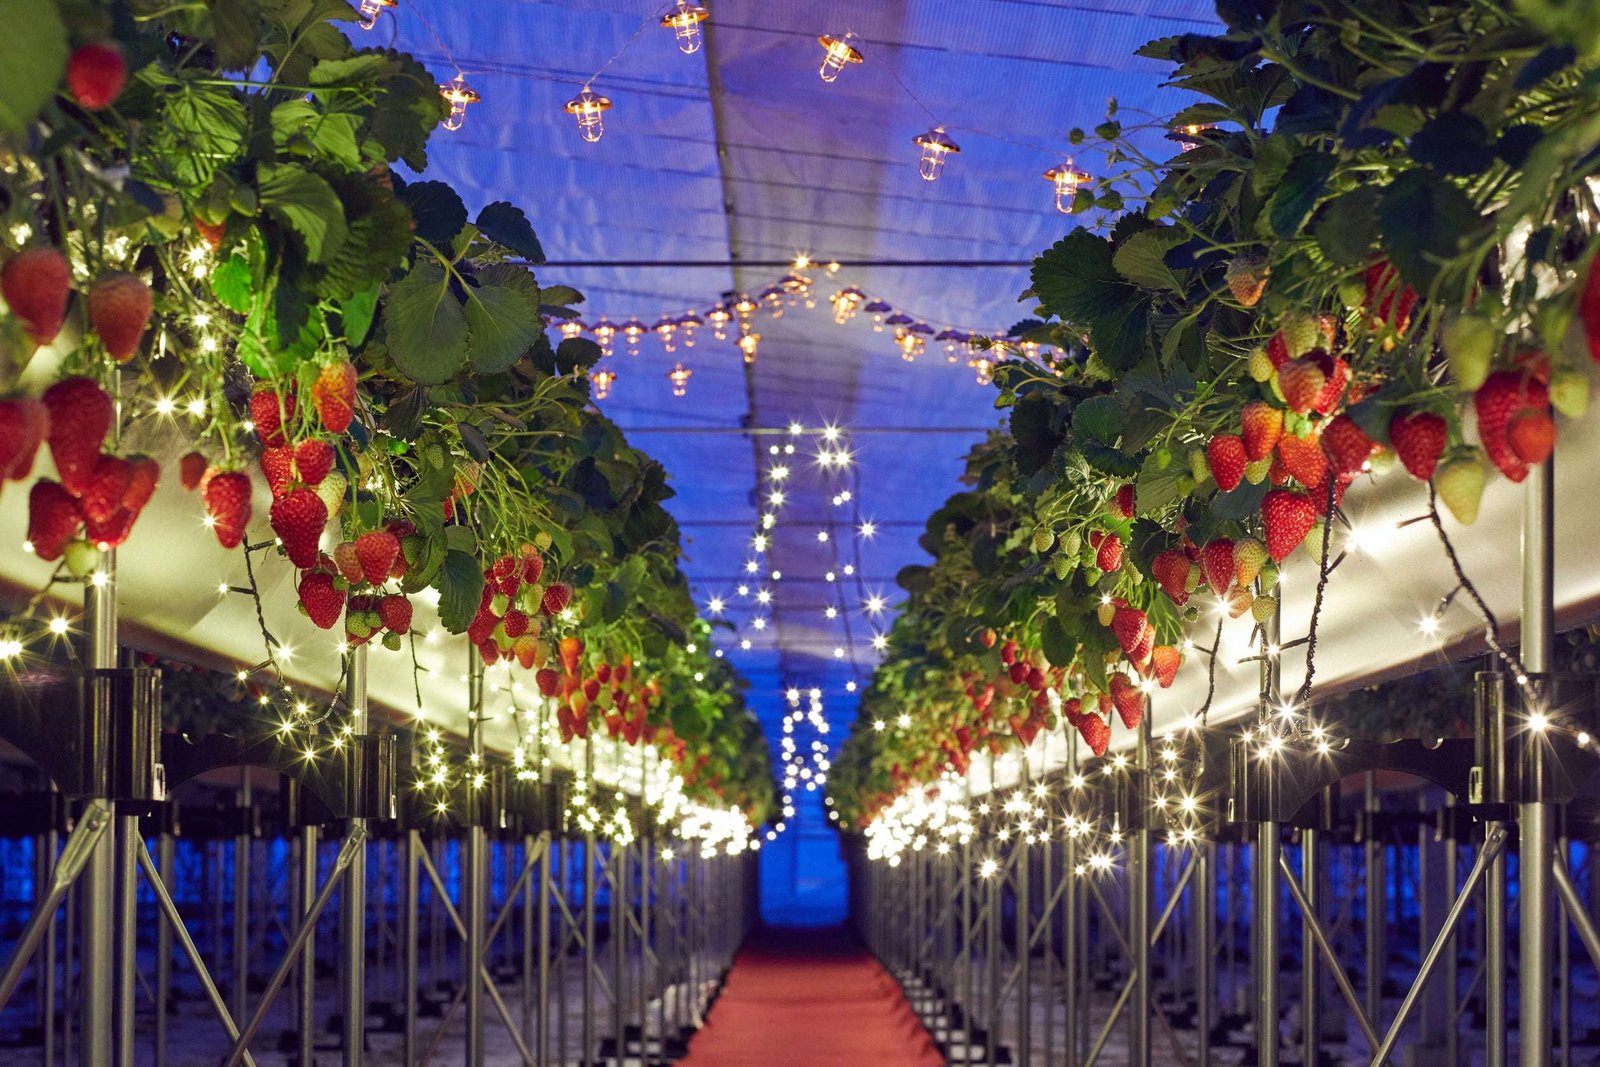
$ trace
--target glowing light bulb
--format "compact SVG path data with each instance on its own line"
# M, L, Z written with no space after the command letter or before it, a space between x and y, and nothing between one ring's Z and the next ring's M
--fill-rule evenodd
M638 356L640 351L640 342L646 331L642 323L635 317L628 320L622 328L626 353L630 358Z
M673 368L667 375L672 388L672 394L677 397L682 397L686 395L687 386L693 372L680 362L675 364Z
M563 339L574 339L582 335L586 328L583 322L577 319L567 319L560 324L559 329Z
M685 348L690 348L694 347L697 329L705 322L696 312L690 311L676 320L677 336Z
M593 93L587 85L582 91L564 105L564 111L575 116L581 138L590 143L598 142L603 134L603 113L612 107L612 102L609 98Z
M676 351L677 344L676 337L678 325L677 320L664 317L656 322L652 329L661 340L664 350L669 353Z
M949 156L960 152L959 146L945 134L944 127L940 126L914 137L912 142L921 149L919 164L919 174L926 181L934 181L939 178Z
M603 356L610 356L614 352L612 347L617 328L607 319L603 317L590 328L596 341L601 347Z
M856 36L848 31L842 38L826 35L818 36L818 43L826 50L819 72L821 79L828 84L834 82L847 64L860 64L863 60L862 54L850 43Z
M711 325L714 339L719 341L726 340L726 328L732 320L733 316L727 305L720 303L712 308L706 315L706 321Z
M1070 213L1073 200L1079 187L1090 179L1090 175L1076 169L1070 158L1064 163L1056 166L1044 172L1044 177L1052 182L1054 187L1054 201L1057 210L1062 213Z
M709 18L709 12L703 7L689 4L684 0L677 0L676 7L661 18L660 24L664 27L674 30L679 50L683 53L692 55L699 51L703 44L700 23Z
M993 362L986 357L974 356L967 360L968 367L974 371L976 383L980 386L989 386L992 382Z
M743 359L746 364L753 364L756 359L762 334L751 332L742 335L737 343L743 355Z
M373 29L379 16L383 10L395 8L398 4L398 0L360 0L358 11L359 20L358 24L361 29L369 31Z
M864 300L864 295L860 290L850 286L830 296L830 302L833 308L833 317L836 324L844 325L856 314Z
M464 124L467 106L480 100L479 94L465 83L464 75L458 72L455 78L438 86L440 93L450 105L449 113L443 124L445 129L451 131L459 130Z
M598 370L590 373L589 377L592 387L593 398L597 400L605 400L608 396L612 385L615 381L617 376L614 372L607 370Z

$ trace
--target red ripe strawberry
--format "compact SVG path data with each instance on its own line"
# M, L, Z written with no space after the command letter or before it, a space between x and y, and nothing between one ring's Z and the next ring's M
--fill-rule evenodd
M0 400L0 481L7 479L22 480L30 474L35 462L37 451L47 432L49 415L44 405L30 396Z
M1275 370L1280 369L1292 357L1283 331L1280 329L1272 335L1266 347L1266 356Z
M1009 666L1017 662L1018 654L1018 645L1014 640L1008 639L1001 647L1000 657L1003 664Z
M978 636L979 644L986 649L992 649L998 640L998 636L992 628L985 628Z
M1027 663L1022 661L1018 661L1010 665L1008 669L1008 676L1011 682L1020 685L1024 683L1028 675L1029 667Z
M33 247L10 258L0 270L0 290L12 314L22 322L30 339L36 344L47 344L56 337L64 320L72 280L70 266L62 254L51 247Z
M77 501L62 485L47 479L39 479L31 488L29 498L29 518L27 540L39 558L48 561L53 561L61 557L68 542L76 536L83 520Z
M315 487L323 481L334 465L334 450L327 441L314 438L309 438L296 445L293 451L294 468L299 480L307 486Z
M1096 562L1099 569L1108 572L1116 571L1121 567L1123 554L1123 543L1118 535L1094 531L1090 535L1090 543L1096 550Z
M1125 675L1119 673L1111 676L1109 686L1113 704L1125 727L1131 730L1137 728L1142 720L1145 704L1145 693Z
M1346 491L1357 475L1351 474L1340 474L1333 477L1333 505L1336 509L1341 504ZM1327 485L1325 484L1310 491L1309 496L1318 515L1325 515L1327 506Z
M226 228L225 221L212 224L196 217L193 221L193 225L196 232L214 252L219 250L224 240Z
M1103 756L1108 748L1111 734L1108 724L1098 715L1091 712L1082 716L1077 724L1077 728L1082 738L1096 757Z
M1364 305L1371 314L1370 324L1375 328L1384 325L1391 326L1398 334L1407 331L1412 310L1418 295L1411 287L1400 282L1393 266L1387 260L1380 260L1367 268L1364 277L1366 291Z
M1073 697L1062 701L1062 715L1065 722L1070 726L1076 728L1084 713L1081 709L1082 703L1081 698Z
M1140 633L1139 640L1134 649L1127 653L1129 659L1137 665L1142 666L1147 663L1153 651L1155 638L1155 628L1147 623Z
M498 558L486 573L486 578L491 578L497 581L510 577L516 573L518 569L517 561L512 557L508 555Z
M331 554L333 562L341 574L348 582L355 583L363 581L366 575L354 543L349 541L343 541L334 546Z
M1229 434L1220 434L1213 437L1207 445L1207 458L1212 476L1221 491L1228 492L1237 487L1243 479L1245 466L1248 461L1247 451L1241 437Z
M287 447L269 447L263 448L259 457L260 468L274 498L281 496L288 491L294 480L293 462L294 458L294 449Z
M1337 406L1349 381L1349 365L1343 358L1329 358L1324 352L1319 362L1326 378L1325 384L1313 405L1316 411L1323 414L1329 413Z
M344 591L337 587L334 576L322 570L314 570L303 573L298 589L300 603L313 623L323 629L330 629L337 623L344 608L346 596Z
M1265 539L1268 552L1274 561L1280 563L1301 543L1316 521L1316 508L1306 494L1287 490L1275 489L1268 492L1262 502L1261 511L1265 527Z
M1120 486L1117 490L1113 502L1113 512L1122 518L1129 519L1134 518L1135 510L1135 486L1131 483Z
M1263 294L1271 266L1263 255L1251 253L1236 255L1228 264L1225 274L1225 280L1236 301L1244 307L1254 307Z
M113 42L91 42L76 49L69 57L65 71L67 86L74 100L85 110L96 111L102 110L117 99L124 87L127 79L126 64L120 48Z
M561 613L567 607L571 600L571 588L563 583L557 582L549 585L546 589L541 600L541 611L547 616L555 616Z
M1203 547L1201 555L1201 566L1207 582L1213 593L1220 596L1233 584L1235 575L1234 544L1231 539L1224 537L1214 539Z
M1263 401L1253 401L1245 405L1241 413L1242 435L1245 457L1250 461L1258 461L1269 457L1283 432L1283 411Z
M281 395L271 388L261 387L253 393L250 402L250 413L255 431L264 446L282 448L288 446L288 440L282 429L285 424L293 421L296 411L296 404L293 392Z
M1327 475L1328 463L1321 444L1315 435L1303 438L1290 434L1285 434L1278 443L1278 455L1286 472L1308 488L1313 488L1322 484Z
M1448 441L1447 423L1443 417L1432 411L1395 411L1389 425L1390 439L1398 458L1412 476L1423 481L1430 480Z
M200 485L208 468L208 463L204 455L197 451L190 451L180 458L179 465L180 482L186 491L193 491Z
M501 621L507 636L513 638L519 637L527 633L529 625L529 618L525 613L516 608L509 608Z
M102 446L114 419L114 403L97 383L87 378L77 377L59 381L44 393L42 401L49 414L48 442L62 485L73 494L81 494L98 462Z
M319 554L318 543L328 517L326 504L310 489L298 488L290 491L273 502L269 515L269 522L281 541L286 554L295 567L306 568L315 564ZM387 565L382 573L387 575Z
M1345 414L1340 414L1328 422L1323 429L1321 446L1335 474L1359 472L1379 447L1358 425Z
M1176 674L1182 662L1182 654L1175 646L1161 645L1153 649L1151 662L1154 674L1160 687L1164 689L1169 688L1174 684Z
M251 513L251 486L247 475L241 471L213 471L205 479L201 489L203 503L212 521L212 527L222 548L231 549L240 544L249 522Z
M469 625L467 632L470 641L477 645L489 640L500 620L490 611L487 601L482 604Z
M153 299L149 286L137 276L124 272L112 272L102 277L91 286L87 295L87 309L91 326L109 355L118 362L126 362L135 354L153 309Z
M1288 407L1299 415L1310 411L1319 399L1327 383L1327 377L1312 355L1288 361L1279 371L1278 385Z
M387 579L400 548L398 539L387 530L364 533L355 540L354 546L364 576L371 585L382 585Z
M353 418L356 393L357 376L354 367L346 361L337 361L323 368L311 389L313 401L324 429L331 433L342 434L347 430Z
M379 602L377 610L384 627L397 634L405 634L410 632L414 608L408 598L399 594L385 595Z
M132 465L121 457L101 455L91 475L80 494L79 505L86 519L103 522L120 509L133 477Z
M1513 450L1506 433L1513 416L1521 410L1531 408L1542 412L1548 404L1548 389L1542 382L1516 371L1498 371L1489 375L1474 395L1479 437L1490 460L1513 482L1520 482L1526 477L1527 465Z
M137 513L125 507L119 509L102 521L85 520L85 539L93 544L102 551L117 547L126 541L137 518Z
M558 672L553 669L546 667L538 670L534 676L541 696L550 697L556 694L560 678Z
M1181 551L1169 549L1157 555L1151 565L1151 574L1161 586L1163 590L1176 605L1183 606L1188 600L1187 582L1190 566L1188 558Z
M1553 451L1556 429L1551 417L1544 411L1527 407L1513 415L1507 427L1506 436L1512 452L1521 460L1530 465L1542 464Z
M485 640L476 646L478 651L486 666L492 666L500 660L500 650L493 640Z
M1147 622L1147 617L1145 612L1126 606L1118 606L1114 613L1111 628L1124 652L1131 653L1137 646Z
M535 584L540 580L544 567L544 562L536 550L532 550L525 546L523 552L521 578L525 584Z

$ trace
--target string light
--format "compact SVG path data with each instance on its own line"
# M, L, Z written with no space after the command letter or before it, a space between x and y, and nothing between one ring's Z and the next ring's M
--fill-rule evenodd
M449 82L438 85L441 94L450 106L449 114L443 123L445 130L454 131L461 129L464 124L468 105L479 102L481 96L466 84L463 73L459 73Z
M373 29L379 16L384 9L391 9L397 7L399 0L360 0L358 11L360 29L368 31Z
M1070 213L1073 200L1080 185L1090 180L1090 175L1075 168L1070 158L1064 163L1056 166L1044 172L1044 177L1053 183L1055 208L1062 213Z
M582 91L564 105L564 111L575 116L581 138L590 143L598 142L603 134L603 113L612 107L612 102L609 98L593 93L587 85Z
M840 39L830 35L822 35L817 38L818 42L826 51L819 72L821 79L828 84L834 82L847 64L859 64L863 62L862 53L849 42L856 39L854 33L848 32Z
M938 126L913 138L913 143L920 147L919 174L926 181L932 182L939 178L949 156L961 152L960 148L945 132L943 126Z
M752 332L742 334L737 344L743 354L743 361L747 364L753 364L756 360L758 348L761 338L761 334Z
M638 357L640 350L640 343L646 331L642 323L636 317L629 319L622 329L626 354L630 357Z
M592 372L589 376L592 387L594 400L605 400L609 395L610 390L617 377L614 372L607 370L599 370Z
M661 18L660 22L662 26L674 30L679 49L682 53L693 55L702 48L702 36L699 24L710 16L706 8L689 4L684 0L677 0L676 7Z
M672 387L672 394L676 397L682 397L686 395L687 386L693 372L679 361L667 375Z
M656 322L652 329L660 339L664 350L669 353L675 352L677 347L676 337L678 326L678 321L664 316Z

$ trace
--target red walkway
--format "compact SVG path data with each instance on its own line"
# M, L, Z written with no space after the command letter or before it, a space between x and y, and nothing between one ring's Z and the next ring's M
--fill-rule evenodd
M838 929L758 931L740 952L703 1029L694 1036L683 1064L689 1067L868 1067L937 1067L944 1062L892 979L848 933Z

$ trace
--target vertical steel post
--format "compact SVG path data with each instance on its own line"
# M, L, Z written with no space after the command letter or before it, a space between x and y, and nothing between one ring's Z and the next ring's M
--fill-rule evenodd
M466 1025L464 1062L467 1067L484 1067L483 971L486 959L485 920L487 865L484 796L474 777L470 782L464 861L461 868L461 910L465 931L463 950ZM469 759L473 776L482 774L483 766L484 662L474 649L469 649L468 692L468 733Z
M341 904L342 918L341 964L342 1060L344 1067L361 1067L364 1055L365 1016L366 920L366 848L364 844L354 854L345 875ZM346 702L351 733L359 738L368 731L368 647L362 644L348 653ZM365 834L367 820L363 818L350 818L347 833ZM300 1066L309 1067L310 1060Z
M1444 982L1446 990L1445 1045L1445 1060L1451 1064L1459 1061L1460 1028L1457 1024L1459 1001L1459 970L1460 942L1458 933L1452 932L1451 941L1444 958ZM1456 825L1453 820L1445 829L1443 867L1445 884L1452 895L1456 892L1459 861L1459 847L1456 835ZM1448 791L1445 795L1445 807L1450 810L1456 806L1456 797Z
M168 1008L170 1001L172 972L171 959L173 934L170 923L158 922L156 929L157 952L156 963L156 982L154 1003L155 1017L154 1023L155 1067L167 1067ZM164 885L172 886L174 876L174 842L172 834L164 830L158 835L157 856L159 875ZM51 1061L48 1055L43 1062L49 1067Z
M123 828L119 820L113 820L95 847L82 873L82 890L77 895L81 910L79 999L80 1054L83 1067L110 1067L113 1061L113 1015L119 1014L124 992L131 995L131 989L118 988L114 1005L113 954L115 944L116 886L119 854L115 842ZM116 551L105 552L98 579L92 579L84 588L85 665L91 670L115 668L117 661ZM125 966L134 964L130 956Z
M521 1028L524 1043L533 1049L533 1005L535 988L534 977L536 970L534 951L534 921L535 883L531 875L523 884L522 952L520 993L521 997ZM532 833L523 833L524 864L543 861L536 861L536 839Z
M1277 871L1280 846L1278 822L1268 820L1256 824L1252 868L1256 959L1255 964L1256 985L1255 1022L1258 1067L1277 1067L1279 1055L1278 1025L1279 1015L1278 961L1279 957L1279 903ZM1260 660L1262 721L1270 722L1282 700L1279 656L1265 651ZM1262 627L1263 649L1278 648L1280 643L1280 607Z
M1211 1067L1211 1032L1214 1016L1213 980L1216 974L1213 944L1215 921L1214 911L1217 888L1217 856L1215 843L1205 840L1197 845L1198 877L1196 881L1197 892L1193 899L1193 911L1195 927L1193 968L1196 986L1196 1013L1197 1067Z
M1518 803L1519 855L1519 908L1520 1062L1526 1067L1544 1067L1550 1063L1551 1047L1550 945L1552 930L1551 911L1552 811L1540 794L1544 787L1545 739L1535 731L1525 737L1527 756L1523 763L1522 796L1535 795L1535 799ZM1531 468L1525 484L1522 538L1523 562L1521 655L1525 669L1536 675L1552 670L1554 539L1553 535L1554 459ZM1528 715L1544 709L1526 708ZM1525 721L1518 728L1530 729Z
M590 819L584 838L583 857L583 891L584 895L583 922L584 963L582 993L582 1050L578 1061L585 1067L591 1066L595 1052L595 991L594 974L596 963L595 941L596 923L596 897L595 870L596 839ZM585 740L585 783L592 799L594 793L594 757L592 740Z
M248 832L248 823L237 826L233 844L233 925L230 958L232 969L232 986L230 1000L230 1010L238 1020L246 1017L248 974L248 942L251 842ZM249 769L241 767L239 788L236 796L239 818L248 820L253 798Z
M1154 708L1147 706L1137 732L1135 759L1138 788L1129 791L1135 810L1129 869L1128 926L1134 989L1129 1007L1130 1031L1129 1063L1137 1067L1145 1067L1151 1060L1151 951L1150 940L1153 885L1153 845L1149 826L1150 808L1148 801L1152 757L1151 726Z
M314 1060L314 1039L318 1030L315 1019L315 936L309 938L300 954L297 981L296 1030L298 1049L297 1067L312 1067ZM297 918L307 917L318 894L318 828L312 824L300 828L299 843L299 884L296 899Z
M544 849L539 862L538 928L537 1017L539 1059L542 1064L552 1062L550 1055L551 1051L549 1018L550 998L550 972L552 967L550 930L551 886L551 870L552 856L556 847L551 831L545 830L542 835Z
M1302 1064L1312 1067L1318 1064L1322 1033L1322 992L1318 958L1314 949L1312 926L1321 919L1323 907L1321 837L1320 830L1305 827L1301 832L1301 884L1307 908L1302 914L1301 931L1301 978Z
M415 1067L417 1053L418 981L419 954L418 950L419 922L419 857L422 847L419 830L406 829L403 856L403 881L405 897L402 936L402 993L404 1017L403 1023L401 1067Z
M1572 995L1571 937L1568 925L1568 913L1565 901L1558 899L1555 927L1557 939L1559 986L1559 1043L1561 1050L1561 1067L1572 1067ZM1556 851L1562 868L1569 871L1571 855L1570 842L1563 832L1558 838Z

